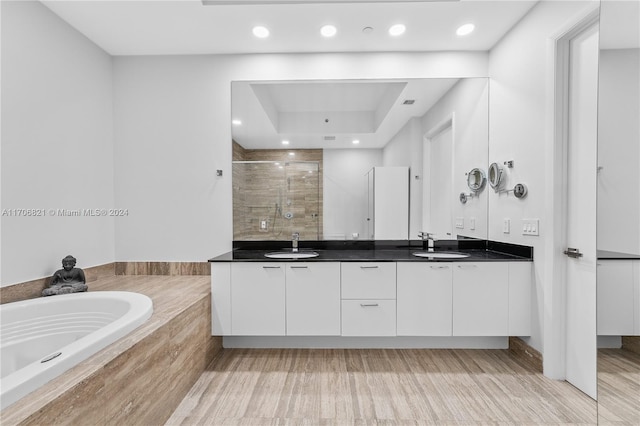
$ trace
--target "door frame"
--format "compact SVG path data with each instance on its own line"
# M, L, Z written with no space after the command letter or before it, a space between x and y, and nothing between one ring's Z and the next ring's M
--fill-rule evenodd
M545 310L543 323L544 349L543 367L545 376L563 381L566 377L566 309L567 305L566 294L567 288L565 280L566 272L565 263L567 258L563 253L567 243L567 169L568 115L569 95L568 91L569 71L569 42L582 32L599 21L599 4L593 4L568 22L547 40L550 54L547 88L547 107L552 113L547 115L548 121L546 126L548 139L553 142L547 145L547 164L551 165L548 169L546 188L550 195L547 199L549 215L549 233L552 237L546 239L544 261L549 265L545 273L545 282L550 283L544 294L544 306L549 308Z

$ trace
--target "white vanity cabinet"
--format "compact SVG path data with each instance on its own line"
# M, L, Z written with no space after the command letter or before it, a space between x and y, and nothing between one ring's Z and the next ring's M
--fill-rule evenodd
M212 334L226 336L353 336L379 337L400 336L529 336L531 332L532 262L300 262L212 262Z
M340 335L341 304L340 287L340 262L294 262L290 263L276 262L221 262L211 264L212 322L212 335L232 336L272 336L295 335L299 336Z
M632 335L640 335L640 261L634 260L599 260L597 268L597 335L627 336Z
M345 262L341 264L342 326L342 336L396 336L396 262Z
M454 264L450 262L442 263L414 263L398 263L397 268L397 336L452 336L452 310L453 306L452 297L452 268Z
M231 330L233 335L247 335L256 336L263 335L274 336L285 335L286 330L285 315L285 263L263 262L255 263L231 263Z
M339 336L341 331L340 263L334 262L308 262L304 263L286 263L286 336Z
M435 262L433 263L399 263L397 277L397 335L402 336L528 336L531 332L531 262Z

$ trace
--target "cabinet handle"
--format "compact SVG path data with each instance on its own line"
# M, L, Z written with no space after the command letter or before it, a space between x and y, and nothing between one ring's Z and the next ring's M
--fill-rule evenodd
M361 269L376 269L379 267L377 266L360 266Z
M449 267L447 266L430 266L431 269L449 269Z
M458 268L463 269L467 268L468 269L475 268L478 266L476 265L470 264L472 265L458 265Z
M290 266L291 269L306 269L309 267L307 266Z
M362 304L361 302L360 306L363 307L376 307L380 305L378 303L372 304Z
M282 267L278 266L263 266L263 269L279 269Z

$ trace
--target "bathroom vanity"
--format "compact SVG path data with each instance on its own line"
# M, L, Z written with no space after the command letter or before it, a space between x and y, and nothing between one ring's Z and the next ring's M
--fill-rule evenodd
M456 252L466 257L443 258L419 257L425 251L418 241L412 245L405 241L394 245L375 242L319 242L304 242L309 247L323 247L312 250L318 256L305 259L272 259L265 256L277 249L282 253L283 242L270 242L266 247L255 242L210 260L212 280L212 334L226 336L339 336L343 337L462 336L526 336L531 334L532 257L530 247L511 250L505 245L487 247L487 242L452 243ZM435 253L451 253L452 247L437 247ZM310 252L310 248L301 248L301 253Z
M597 280L597 335L602 336L640 336L640 256L631 254L599 250L598 255Z

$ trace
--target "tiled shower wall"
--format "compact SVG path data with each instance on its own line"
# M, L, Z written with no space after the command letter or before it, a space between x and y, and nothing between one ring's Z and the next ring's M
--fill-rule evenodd
M234 163L232 176L233 180L233 200L234 240L289 240L294 232L300 233L300 238L306 240L322 239L322 211L323 207L322 196L322 150L248 150L233 142L233 161L280 162L284 168L280 168L273 163ZM294 216L290 220L284 217L288 211ZM266 223L266 230L261 227L262 222Z

